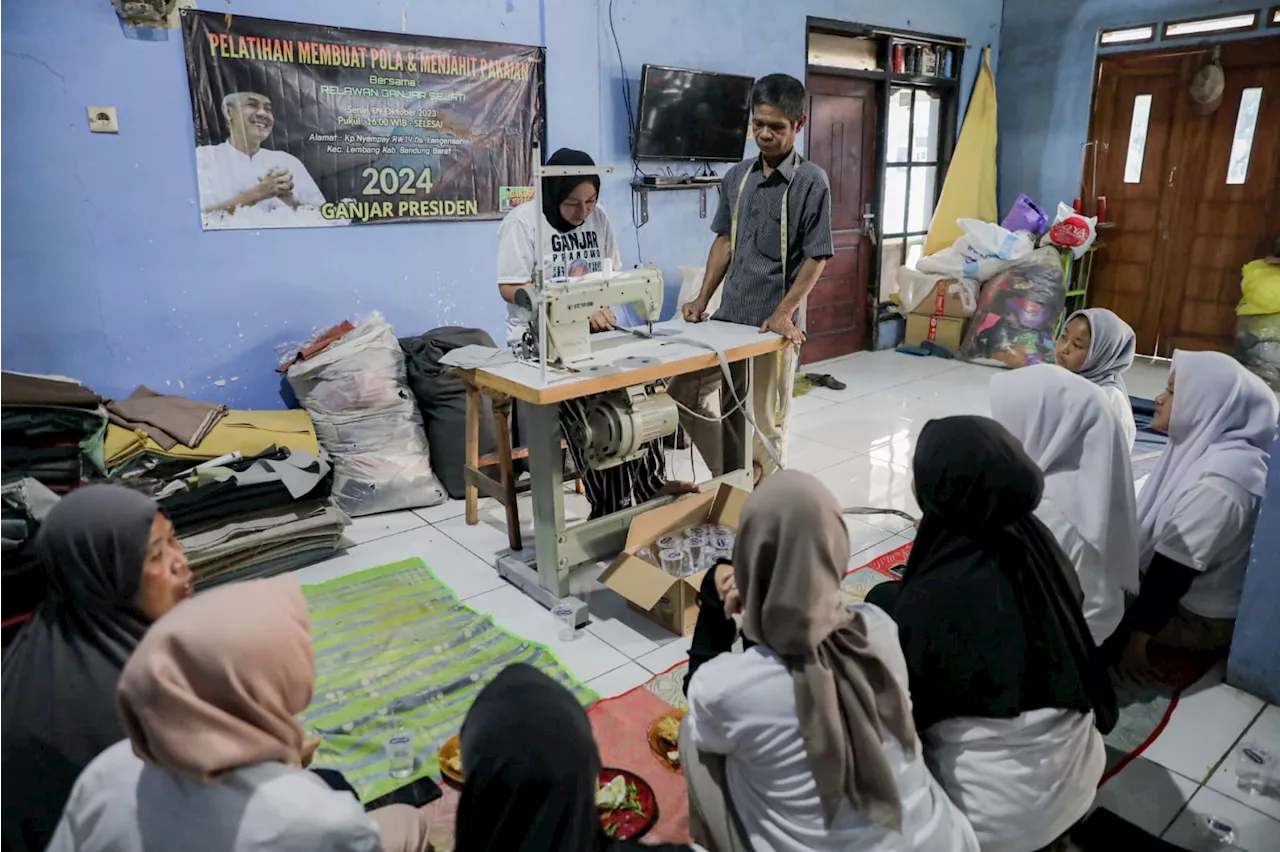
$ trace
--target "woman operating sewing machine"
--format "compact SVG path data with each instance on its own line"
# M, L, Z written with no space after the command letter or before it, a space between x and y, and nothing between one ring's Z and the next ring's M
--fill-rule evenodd
M598 204L600 178L595 175L544 178L541 211L529 202L517 207L504 218L498 234L497 279L501 295L507 304L507 345L519 341L531 321L528 312L514 303L516 291L530 283L539 251L550 262L545 272L546 279L573 277L603 270L605 258L611 259L613 268L621 268L621 260L609 216ZM661 496L694 492L695 484L667 481L661 441L653 441L644 457L601 471L588 468L579 448L568 442L575 467L581 474L594 519ZM546 161L548 166L592 166L595 162L584 152L561 148ZM572 425L584 418L582 400L572 400L560 405L561 430L572 435ZM618 321L610 308L598 310L590 319L591 332L611 331ZM543 246L536 246L538 215L544 216Z

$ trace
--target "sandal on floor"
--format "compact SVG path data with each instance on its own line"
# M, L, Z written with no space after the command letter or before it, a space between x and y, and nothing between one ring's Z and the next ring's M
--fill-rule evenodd
M843 390L847 389L847 384L839 380L828 374L805 373L804 377L817 385L834 390Z

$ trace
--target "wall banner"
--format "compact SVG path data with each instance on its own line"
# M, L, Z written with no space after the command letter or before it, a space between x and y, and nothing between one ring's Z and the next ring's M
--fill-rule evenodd
M204 229L304 227L413 221L497 219L532 194L530 164L533 142L543 140L545 121L545 50L539 47L384 33L294 23L183 9L183 32L193 113L200 206Z

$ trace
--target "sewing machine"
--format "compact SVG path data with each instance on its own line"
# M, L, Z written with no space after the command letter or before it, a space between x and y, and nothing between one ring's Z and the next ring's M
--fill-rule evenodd
M548 363L567 365L591 358L590 317L599 309L629 303L641 320L651 326L659 318L663 301L663 278L657 269L642 268L617 272L603 272L561 282L546 283L542 289L541 298L546 302L547 332L546 358ZM535 289L532 285L516 292L515 304L528 309L532 317L527 338L531 343L529 355L536 356L539 314Z

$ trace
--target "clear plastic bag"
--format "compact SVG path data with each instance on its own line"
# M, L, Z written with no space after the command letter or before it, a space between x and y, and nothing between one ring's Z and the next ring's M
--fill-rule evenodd
M1268 383L1272 389L1280 390L1280 314L1246 315L1238 317L1234 349L1234 355L1245 367Z
M435 505L447 498L431 468L427 443L418 406L407 386L403 352L392 328L377 311L367 316L353 330L310 359L292 364L287 373L293 392L312 418L320 444L330 453L334 464L334 499L340 509L353 516Z
M1011 367L1020 367L1052 360L1055 327L1065 304L1065 276L1059 249L1044 246L1016 262L1005 272L984 284L979 299L978 310L970 322L961 351L962 357L982 363Z
M983 282L1004 271L1014 262L1035 250L1035 241L1028 232L1010 231L996 224L974 219L963 218L956 221L965 232L954 244L920 259L916 265L917 272L954 278L966 278Z

